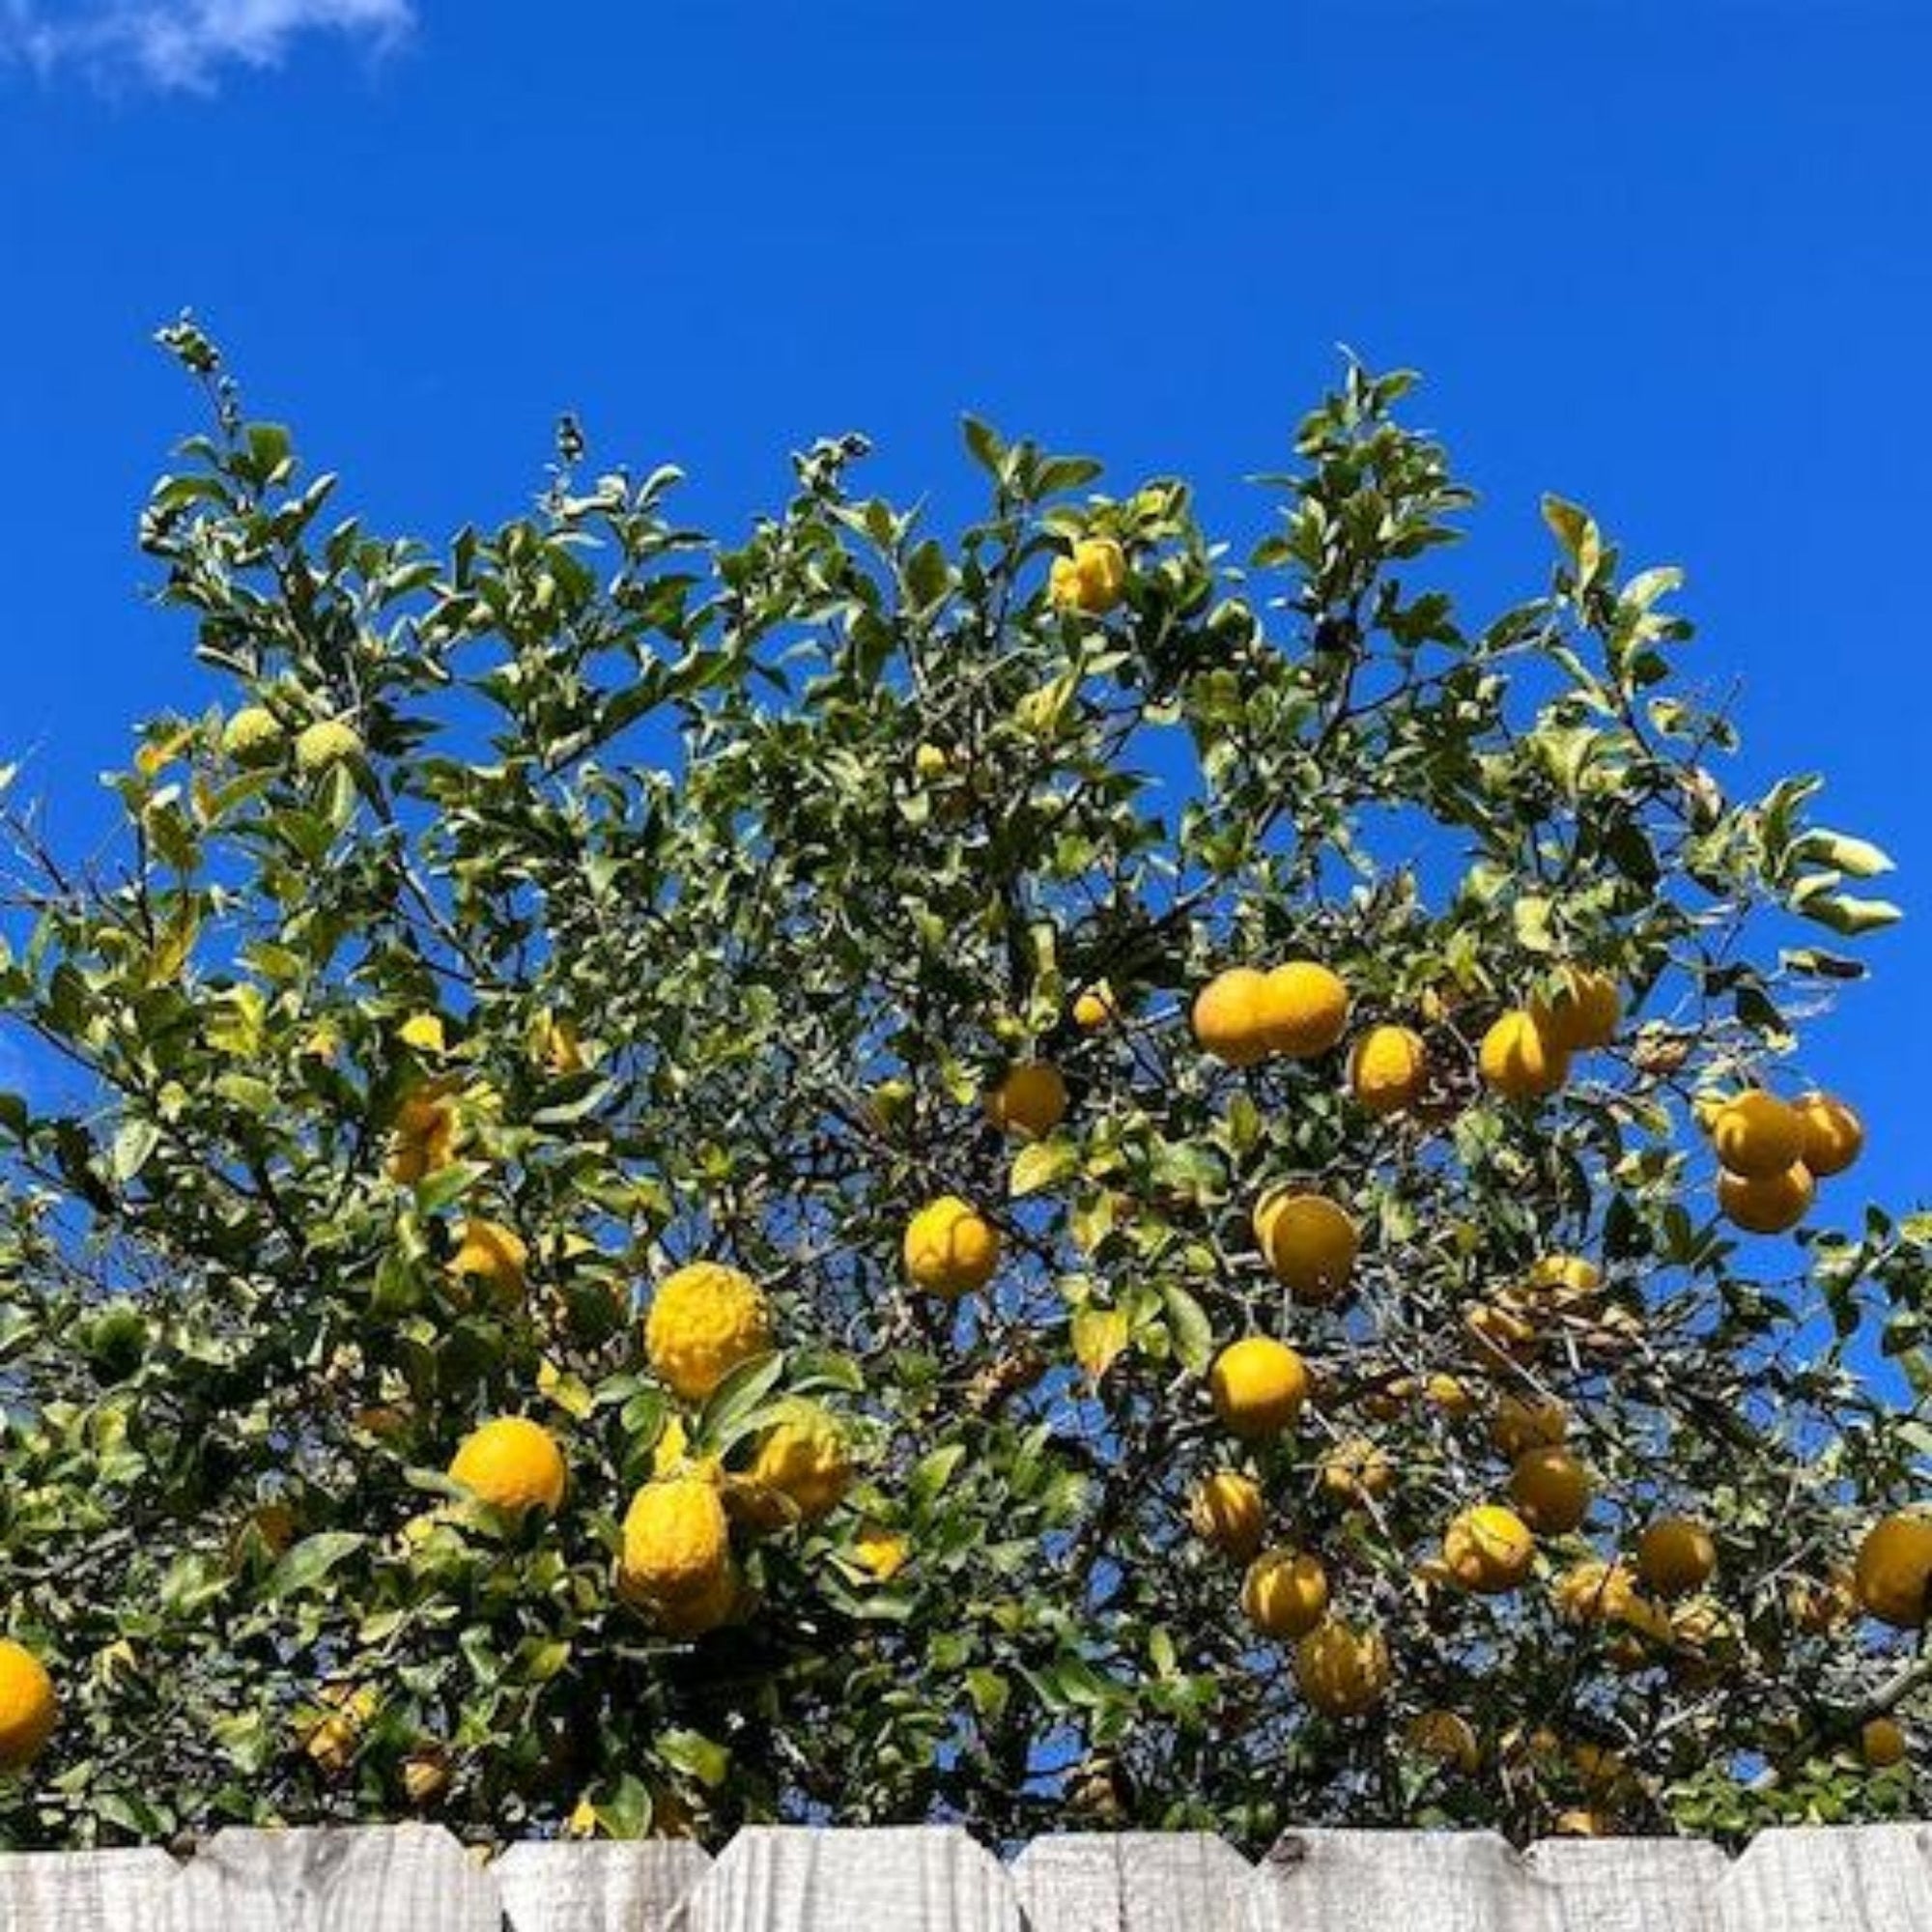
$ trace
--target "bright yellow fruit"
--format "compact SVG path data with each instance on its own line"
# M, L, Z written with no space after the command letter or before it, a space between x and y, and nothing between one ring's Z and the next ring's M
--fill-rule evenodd
M1326 1619L1297 1642L1294 1655L1294 1676L1303 1694L1314 1708L1331 1717L1358 1717L1373 1708L1386 1692L1391 1677L1391 1662L1386 1641L1378 1629L1359 1630L1335 1619Z
M1302 1359L1294 1350L1270 1337L1253 1336L1238 1341L1222 1350L1210 1369L1210 1391L1215 1410L1223 1426L1241 1439L1257 1439L1281 1433L1293 1425L1308 1393L1308 1375Z
M768 1514L779 1523L792 1516L806 1523L816 1522L832 1512L847 1493L853 1474L846 1435L837 1419L818 1405L800 1400L761 1440L747 1474L749 1482L769 1495L774 1506Z
M911 1219L903 1239L903 1261L911 1280L919 1289L951 1299L980 1290L990 1281L1000 1263L1001 1239L997 1229L962 1199L948 1194L929 1203Z
M945 777L951 768L952 760L948 752L942 745L929 741L923 741L915 748L914 765L917 776L924 781L933 782Z
M1195 1489L1188 1505L1189 1521L1196 1534L1212 1548L1234 1560L1245 1562L1253 1558L1260 1547L1264 1530L1265 1511L1261 1490L1253 1480L1240 1472L1223 1469L1208 1474Z
M1560 1536L1576 1529L1587 1515L1593 1488L1587 1469L1578 1459L1561 1447L1546 1446L1527 1450L1515 1462L1510 1481L1510 1496L1536 1534Z
M1859 1603L1871 1615L1899 1629L1921 1629L1932 1610L1932 1515L1902 1511L1882 1519L1865 1536L1856 1556L1854 1586Z
M696 1639L732 1620L741 1606L742 1582L735 1566L726 1560L703 1585L685 1597L654 1592L627 1568L619 1567L618 1590L627 1602L645 1611L664 1634L682 1640Z
M338 1776L349 1769L359 1747L362 1735L381 1710L379 1695L372 1687L336 1684L324 1688L318 1701L327 1708L327 1714L307 1724L301 1733L302 1747L310 1759L327 1776Z
M1803 1162L1814 1178L1827 1179L1842 1173L1856 1162L1864 1145L1864 1128L1859 1116L1847 1102L1814 1091L1802 1096L1795 1105L1804 1129Z
M716 1485L697 1474L649 1480L635 1493L622 1524L621 1572L631 1591L654 1602L695 1605L718 1592L720 1576L730 1572L729 1524Z
M14 1639L0 1638L0 1774L21 1771L37 1757L48 1740L59 1719L59 1702L51 1678L38 1658Z
M1068 1106L1068 1093L1060 1069L1046 1062L1031 1062L1013 1065L986 1099L988 1117L1001 1130L1036 1140L1049 1133L1063 1121Z
M1394 1486L1395 1468L1386 1452L1369 1437L1355 1436L1339 1441L1323 1458L1319 1475L1324 1492L1347 1506L1364 1506L1386 1495Z
M1513 1009L1503 1013L1486 1032L1479 1052L1480 1070L1487 1085L1508 1099L1526 1102L1548 1098L1561 1089L1569 1075L1569 1053L1548 1037L1528 1011Z
M1573 967L1564 969L1558 988L1547 997L1531 1001L1529 1011L1547 1038L1565 1052L1585 1051L1606 1046L1613 1041L1622 1012L1622 999L1617 983L1609 975L1591 969Z
M1128 575L1126 561L1120 544L1109 538L1082 538L1075 543L1072 554L1055 558L1049 571L1049 600L1056 609L1101 615L1117 607L1123 597Z
M363 750L362 739L352 726L340 720L325 720L307 726L297 736L295 750L298 768L303 775L316 776L359 756Z
M1637 1542L1636 1558L1639 1577L1648 1587L1666 1597L1688 1595L1704 1587L1715 1573L1719 1556L1710 1531L1700 1522L1685 1517L1665 1517L1647 1526Z
M1556 1578L1549 1591L1562 1621L1575 1625L1624 1620L1641 1605L1634 1576L1625 1564L1593 1559L1575 1564Z
M1861 1751L1866 1765L1873 1770L1888 1769L1900 1763L1907 1755L1907 1742L1903 1730L1895 1720L1886 1717L1877 1717L1866 1721L1861 1729Z
M1426 1048L1421 1037L1406 1027L1384 1024L1368 1030L1356 1042L1350 1061L1350 1089L1356 1102L1378 1118L1393 1115L1410 1107L1424 1087L1428 1072Z
M853 1538L852 1556L877 1582L888 1582L903 1568L910 1555L910 1546L907 1538L874 1520L868 1519L861 1522Z
M1311 1554L1284 1548L1264 1550L1248 1567L1239 1595L1243 1613L1258 1632L1272 1638L1294 1641L1314 1630L1325 1614L1329 1599L1329 1588L1323 1566Z
M1271 1050L1266 1028L1267 976L1256 969L1244 966L1227 969L1208 981L1197 995L1191 1011L1195 1038L1203 1050L1234 1066L1258 1065Z
M679 1396L688 1401L704 1401L735 1367L771 1350L773 1343L768 1305L758 1286L738 1269L712 1262L697 1262L676 1269L657 1287L645 1321L645 1348L653 1371Z
M1568 1435L1569 1414L1564 1403L1550 1397L1505 1395L1498 1401L1490 1430L1492 1442L1505 1456L1514 1461L1531 1449L1561 1444Z
M507 1415L483 1424L463 1440L448 1467L449 1477L485 1503L516 1516L539 1505L554 1513L562 1501L566 1484L566 1465L558 1445L547 1430L526 1418Z
M1614 1835L1616 1829L1615 1817L1604 1809L1592 1807L1568 1807L1556 1813L1551 1824L1552 1834L1558 1836L1582 1837L1601 1837Z
M1478 1399L1466 1382L1448 1372L1434 1372L1427 1377L1423 1385L1424 1396L1433 1406L1453 1419L1462 1419L1473 1413Z
M1801 1161L1767 1178L1747 1179L1725 1169L1719 1177L1718 1199L1720 1211L1739 1229L1765 1236L1786 1233L1804 1220L1815 1201L1815 1184L1808 1170Z
M520 1236L506 1225L485 1219L468 1219L460 1226L458 1245L449 1266L458 1278L474 1282L497 1307L510 1311L521 1305L525 1295L528 1249Z
M1526 1279L1529 1288L1554 1303L1568 1305L1589 1300L1602 1287L1600 1270L1586 1258L1572 1255L1552 1254L1540 1259L1531 1268Z
M1255 1211L1255 1223L1269 1268L1298 1300L1318 1304L1332 1302L1347 1292L1359 1245L1354 1222L1338 1203L1321 1194L1277 1192L1264 1197Z
M455 1100L440 1083L416 1090L405 1097L396 1111L387 1172L392 1179L412 1185L451 1164L458 1122Z
M1266 974L1261 997L1262 1023L1267 1051L1297 1059L1317 1058L1338 1044L1346 1029L1350 1003L1347 985L1331 969L1312 960L1294 960L1275 968Z
M1711 1138L1719 1162L1732 1175L1748 1179L1769 1179L1781 1175L1804 1156L1805 1136L1804 1120L1794 1106L1762 1090L1747 1090L1719 1106L1711 1122Z
M1405 1728L1404 1739L1409 1748L1465 1776L1473 1776L1480 1766L1481 1756L1479 1742L1472 1726L1459 1714L1440 1708L1417 1714Z
M1120 1024L1123 1015L1117 994L1109 982L1102 980L1082 990L1073 1002L1072 1014L1075 1025L1084 1032L1093 1033Z
M1528 1574L1534 1559L1535 1544L1530 1528L1514 1512L1499 1505L1486 1504L1465 1509L1451 1520L1443 1540L1443 1558L1455 1582L1475 1594L1497 1595L1517 1588Z

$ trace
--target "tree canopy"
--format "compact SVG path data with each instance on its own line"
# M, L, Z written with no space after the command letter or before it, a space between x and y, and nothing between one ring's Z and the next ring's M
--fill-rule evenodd
M574 422L530 513L436 545L346 521L280 426L248 417L213 344L186 323L163 334L213 411L149 501L140 537L222 698L139 726L109 851L75 862L13 778L1 1008L34 1077L0 1098L0 1837L41 1844L427 1811L471 1835L731 1829L748 1820L961 1818L999 1838L1076 1820L1212 1829L1254 1846L1292 1823L1491 1823L1512 1832L1702 1829L1910 1811L1918 1775L1890 1724L1918 1704L1932 1528L1924 1518L1926 1226L1858 1199L1859 1118L1802 1054L1801 1026L1862 967L1845 945L1898 915L1868 890L1884 853L1814 818L1815 778L1734 796L1735 729L1699 676L1674 570L1632 570L1583 509L1550 497L1551 581L1498 615L1463 616L1432 567L1473 505L1438 442L1401 420L1412 378L1351 367L1300 426L1256 543L1210 538L1176 479L1098 495L1100 467L965 424L986 507L957 533L863 492L856 437L799 455L792 498L733 542L680 526L674 470L596 470Z

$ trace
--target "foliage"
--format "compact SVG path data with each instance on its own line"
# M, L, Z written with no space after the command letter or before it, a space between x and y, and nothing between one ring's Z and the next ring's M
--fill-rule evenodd
M114 787L125 828L110 861L70 866L19 810L0 997L36 1077L0 1100L4 1626L49 1663L64 1708L52 1747L0 1792L0 1836L68 1843L431 1808L469 1834L729 1828L762 1817L964 1818L999 1837L1076 1818L1214 1828L1255 1845L1288 1822L1487 1822L1528 1834L1567 1812L1644 1831L1905 1808L1915 1772L1867 1773L1845 1753L1863 1717L1918 1694L1904 1638L1794 1606L1922 1476L1926 1423L1872 1343L1921 1391L1926 1226L1854 1208L1841 1180L1796 1238L1745 1239L1716 1217L1694 1104L1712 1090L1790 1080L1800 1021L1861 967L1798 923L1854 937L1896 916L1862 891L1884 855L1809 819L1815 779L1730 797L1731 724L1682 678L1676 572L1632 572L1583 511L1551 499L1552 586L1474 629L1428 575L1470 502L1437 444L1396 419L1409 379L1354 369L1301 427L1272 531L1237 569L1172 480L1097 497L1098 468L966 425L991 506L952 543L853 485L856 439L800 456L793 499L733 546L677 525L673 470L585 476L575 425L533 513L437 549L341 520L278 426L246 419L212 345L185 324L164 339L210 391L215 422L155 491L140 534L227 694L213 710L150 722ZM684 1637L617 1586L623 1520L640 1483L687 1467L732 1490L802 1398L836 1416L853 1479L837 1506L734 1514L742 1586L728 1622ZM1272 1542L1319 1553L1338 1614L1387 1638L1390 1689L1365 1717L1321 1717L1241 1610L1241 1572L1188 1524L1196 1483L1223 1466L1259 1479ZM1388 1112L1350 1097L1346 1049L1232 1068L1196 1045L1189 1003L1218 970L1303 956L1342 976L1352 1027L1398 1022L1424 1041L1428 1092ZM1507 1493L1494 1405L1540 1392L1563 1399L1596 1495L1581 1530L1539 1538L1533 1577L1494 1595L1457 1589L1436 1563L1450 1520ZM1566 1623L1548 1584L1670 1510L1715 1525L1720 1564L1696 1624ZM691 1261L729 1263L763 1290L777 1342L689 1401L651 1374L641 1320L654 1282ZM1588 966L1622 988L1624 1025L1548 1102L1501 1100L1477 1074L1488 1025ZM1284 1181L1344 1203L1362 1237L1346 1298L1292 1299L1257 1252L1251 1210ZM1206 1375L1216 1349L1249 1332L1292 1340L1314 1379L1295 1430L1243 1444L1216 1423ZM498 1414L544 1422L570 1466L561 1507L492 1511L443 1474L465 1435ZM914 1211L953 1195L999 1230L997 1275L955 1300L910 1290L900 1245ZM1068 1111L1037 1140L1000 1130L981 1097L1026 1060L1062 1069ZM1520 1286L1552 1251L1592 1256L1599 1289L1525 1302ZM1468 1718L1481 1768L1416 1747L1435 1710ZM502 1228L523 1252L500 1279L450 1264Z

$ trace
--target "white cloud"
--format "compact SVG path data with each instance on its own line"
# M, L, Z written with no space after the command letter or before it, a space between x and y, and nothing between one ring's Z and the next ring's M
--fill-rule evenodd
M279 64L296 39L318 30L348 36L378 49L393 44L414 24L413 0L0 0L0 60L12 55L43 72L77 66L106 79L136 78L166 90L208 91L226 67L270 68Z

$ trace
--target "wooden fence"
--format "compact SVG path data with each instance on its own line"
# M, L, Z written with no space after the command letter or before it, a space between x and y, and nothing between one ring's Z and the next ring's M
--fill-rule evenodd
M485 1863L437 1828L222 1833L182 1865L159 1850L0 1855L0 1932L1923 1932L1932 1927L1932 1826L1901 1825L1767 1832L1733 1861L1712 1845L1687 1840L1548 1841L1520 1854L1495 1835L1312 1831L1289 1833L1256 1866L1208 1835L1068 1835L1037 1840L1007 1865L958 1829L746 1831L714 1859L689 1843L525 1843Z

